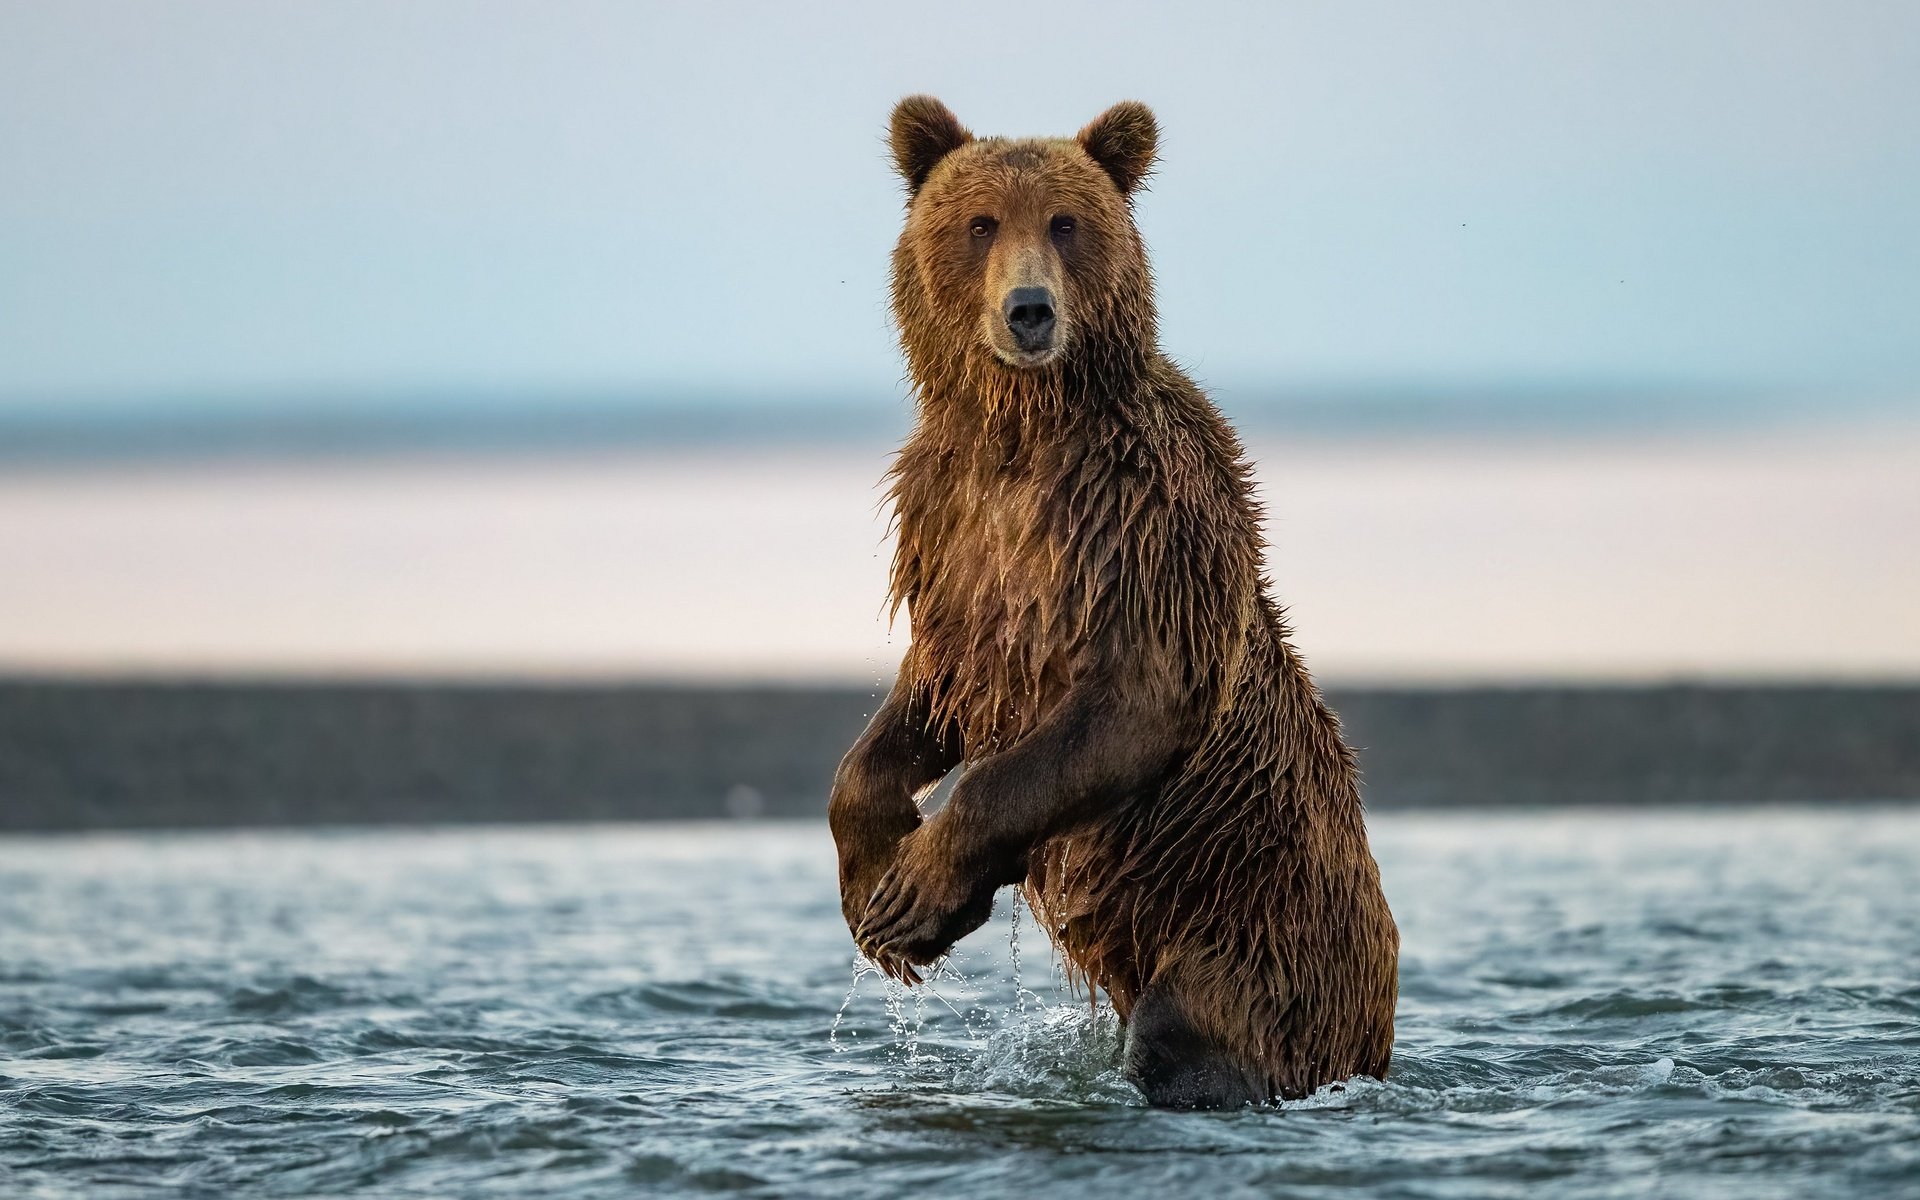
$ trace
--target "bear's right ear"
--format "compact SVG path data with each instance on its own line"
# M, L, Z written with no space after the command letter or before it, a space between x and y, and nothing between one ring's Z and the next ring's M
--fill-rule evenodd
M946 155L973 140L973 135L942 102L928 95L914 95L899 101L891 115L889 140L896 168L907 184L910 197L918 193L933 169Z

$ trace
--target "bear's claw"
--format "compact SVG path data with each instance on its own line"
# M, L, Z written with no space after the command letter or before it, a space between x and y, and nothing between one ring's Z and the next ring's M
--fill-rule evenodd
M872 965L883 974L908 986L915 986L922 982L922 977L913 965L877 947L861 946L861 951Z
M933 898L935 889L897 863L883 878L869 902L855 939L866 955L883 964L892 959L904 969L932 963L946 953L961 936L982 924L991 911L991 889L979 895L960 896L956 903L942 904Z

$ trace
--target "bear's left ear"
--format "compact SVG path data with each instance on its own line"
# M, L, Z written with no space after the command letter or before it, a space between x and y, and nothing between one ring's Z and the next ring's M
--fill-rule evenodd
M913 95L901 100L893 111L890 122L889 142L897 170L906 182L910 198L918 192L935 166L951 152L973 140L973 135L941 101L929 95Z
M1157 146L1157 123L1149 107L1137 101L1124 101L1109 108L1080 131L1076 141L1110 176L1122 194L1130 196L1152 170Z

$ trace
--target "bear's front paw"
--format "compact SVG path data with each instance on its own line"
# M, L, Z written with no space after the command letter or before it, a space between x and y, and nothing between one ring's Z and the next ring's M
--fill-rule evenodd
M893 808L840 806L840 797L836 795L833 827L838 853L842 912L851 933L857 934L874 891L898 858L904 839L921 825L920 814L910 801Z
M850 933L857 936L861 925L865 919L870 899L894 862L894 856L889 847L888 852L844 856L840 869L841 909Z
M894 964L902 969L888 971L909 984L919 980L909 965L928 965L944 955L959 938L983 924L990 914L993 888L986 872L971 873L960 869L954 858L935 849L922 830L903 840L900 854L873 893L855 938L862 951L885 969Z
M910 984L920 983L920 978L904 960L869 947L861 941L860 931L869 910L869 902L895 861L890 846L886 855L873 855L842 866L842 911L850 932L861 951L886 975Z

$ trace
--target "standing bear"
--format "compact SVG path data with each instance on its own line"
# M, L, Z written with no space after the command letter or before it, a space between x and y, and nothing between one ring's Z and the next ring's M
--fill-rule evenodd
M1153 1105L1218 1108L1302 1096L1329 1082L1387 1072L1393 1038L1399 940L1366 838L1353 757L1297 654L1263 574L1260 515L1241 445L1213 403L1160 351L1151 276L1130 203L1155 161L1157 122L1141 103L1116 104L1071 139L975 138L939 100L915 95L894 109L889 142L910 200L893 260L892 305L917 396L917 421L890 474L899 541L890 576L894 609L908 609L912 640L889 696L837 770L830 806L844 914L861 950L905 983L988 918L996 888L1019 884L1075 979L1105 992L1126 1026L1126 1072ZM916 800L964 763L946 806L924 820Z

